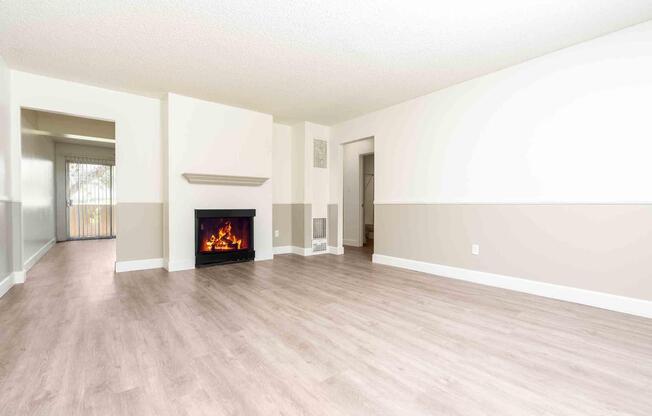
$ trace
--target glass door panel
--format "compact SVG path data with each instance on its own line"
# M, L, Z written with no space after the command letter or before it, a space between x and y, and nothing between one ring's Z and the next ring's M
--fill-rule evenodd
M98 162L67 161L66 166L67 176L67 208L68 238L72 240L79 239L86 239L109 238L115 237L115 217L114 166L108 163Z

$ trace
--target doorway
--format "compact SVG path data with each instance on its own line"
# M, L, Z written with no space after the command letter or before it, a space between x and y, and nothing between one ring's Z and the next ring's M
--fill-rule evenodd
M92 119L34 109L21 108L21 187L23 200L21 206L21 232L23 269L28 272L56 243L74 240L102 240L113 239L116 235L115 144L115 122ZM65 250L72 255L83 248L101 247L98 252L106 253L105 259L115 260L115 243L111 241L77 241L69 243L76 248L71 250L59 246L57 250Z
M374 152L374 137L363 139L343 144L343 183L342 204L343 208L342 221L342 240L345 253L359 252L370 259L373 252L374 228L374 203L375 183Z
M79 158L66 158L66 206L67 240L115 238L115 167L113 161Z
M361 155L362 163L361 175L362 189L362 220L363 246L369 248L373 253L374 231L374 192L375 186L374 163L374 153L370 154Z

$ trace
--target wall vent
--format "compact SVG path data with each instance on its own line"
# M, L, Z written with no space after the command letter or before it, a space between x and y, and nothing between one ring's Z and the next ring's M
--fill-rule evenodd
M325 218L313 218L313 239L325 239L326 237L326 231L327 225L326 227L327 219Z
M323 252L327 250L327 242L325 241L320 241L318 242L313 242L313 252Z
M327 168L327 141L319 139L313 139L313 166L316 168Z

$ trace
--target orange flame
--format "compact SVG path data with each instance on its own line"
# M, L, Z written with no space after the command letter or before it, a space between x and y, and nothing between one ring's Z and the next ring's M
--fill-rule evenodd
M242 239L238 238L232 231L232 225L230 221L226 221L217 231L217 237L215 234L211 234L210 238L204 241L204 245L205 251L219 251L240 250L242 245Z

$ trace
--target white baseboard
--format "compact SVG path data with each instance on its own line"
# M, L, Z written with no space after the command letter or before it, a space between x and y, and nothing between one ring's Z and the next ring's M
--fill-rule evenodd
M274 247L273 250L274 255L291 254L295 254L303 256L308 256L313 255L312 248L306 248L295 246L282 246L278 247Z
M158 268L163 268L164 264L164 260L161 258L156 258L152 259L148 259L128 261L119 261L115 262L115 272L119 273L132 271L153 269Z
M26 271L24 270L20 270L22 271L17 271L13 272L13 280L14 284L21 284L25 283L26 279Z
M343 255L344 253L344 249L342 246L338 247L334 246L328 246L328 251L330 254L339 255Z
M312 254L312 248L306 248L294 246L292 246L292 253L295 254L303 256L308 256Z
M284 246L280 247L274 247L274 255L283 254L294 254L302 256L311 256L316 255L327 254L331 253L330 246L328 251L313 252L312 248L307 248L295 246Z
M25 271L29 271L56 243L56 239L51 239L26 261L24 263L23 268Z
M254 261L260 261L273 260L273 255L271 256L262 256L256 255L256 258L255 256Z
M350 239L343 239L343 245L350 246L358 247L362 247L362 245L358 240Z
M479 271L382 255L373 253L373 262L422 272L439 276L461 280L556 299L644 317L652 318L652 301L649 301L571 287Z
M316 255L329 254L328 250L325 251L313 252L313 249L311 247L307 248L292 246L292 254L295 254L303 256L312 256Z
M274 255L281 254L287 254L292 253L292 246L280 246L276 247L273 247L273 253Z
M179 271L190 270L195 269L195 260L194 259L190 260L172 260L164 261L163 267L169 272L174 272Z
M1 297L8 292L15 283L14 280L14 273L10 273L10 274L0 281L0 297Z
M13 272L0 281L0 298L8 292L14 285L19 284L23 284L25 281L26 272L23 270L19 271Z

